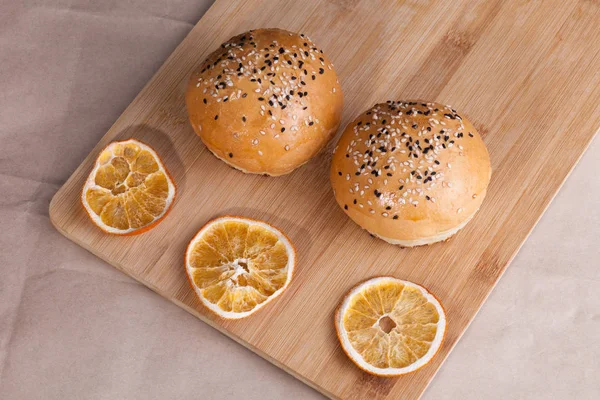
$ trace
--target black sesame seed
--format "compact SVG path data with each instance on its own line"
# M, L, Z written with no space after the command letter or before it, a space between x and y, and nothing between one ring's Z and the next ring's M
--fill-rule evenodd
M247 122L245 121L247 120L245 116L243 116L242 119L243 122Z
M404 187L402 184L399 188L399 190L402 190Z
M346 205L344 205L344 209L347 210L348 210L348 206Z
M394 220L397 220L398 218L397 214L396 216L395 214L393 217Z
M229 157L232 158L233 158L233 153L229 153Z
M342 172L340 170L338 173L339 176L342 176Z
M217 120L218 120L218 117L220 116L216 115L215 115L214 119Z
M205 104L207 104L207 100L205 97L203 100L204 105Z

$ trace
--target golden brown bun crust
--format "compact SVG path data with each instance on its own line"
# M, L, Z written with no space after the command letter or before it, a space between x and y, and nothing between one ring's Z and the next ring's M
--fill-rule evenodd
M480 136L471 123L450 107L439 104L412 101L378 104L358 117L346 127L334 151L330 174L330 178L337 202L354 221L368 231L388 241L404 245L414 245L427 244L446 239L464 225L478 210L484 198L491 175L491 166L487 149Z
M323 148L333 136L339 126L343 105L343 96L333 65L308 37L278 29L260 29L247 32L232 38L209 56L191 76L186 91L186 105L192 127L212 153L229 164L245 172L275 175L286 174L306 162Z

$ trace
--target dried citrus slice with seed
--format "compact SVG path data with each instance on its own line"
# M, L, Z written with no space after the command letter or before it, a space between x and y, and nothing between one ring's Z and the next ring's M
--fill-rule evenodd
M291 280L295 263L295 249L283 232L264 222L240 217L224 216L208 222L195 236L188 245L185 257L186 270L191 284L202 303L213 312L226 319L237 319L247 317L260 309L283 292Z
M175 198L176 188L168 172L154 150L147 145L133 139L110 143L100 154L83 188L81 198L82 203L92 221L101 229L108 233L120 235L129 235L138 234L150 229L163 219L169 210Z
M382 376L397 376L412 372L429 363L441 346L446 330L446 319L444 309L436 298L424 288L413 283L390 277L378 277L366 281L353 288L344 298L335 315L335 323L338 337L345 352L358 367L371 374Z

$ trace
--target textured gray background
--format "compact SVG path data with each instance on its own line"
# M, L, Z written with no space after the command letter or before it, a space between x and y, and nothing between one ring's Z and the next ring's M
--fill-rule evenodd
M62 237L48 222L49 200L211 4L211 0L104 0L0 1L0 9L0 399L157 399L194 398L299 399L322 398L319 394ZM596 139L425 394L424 399L600 399L600 200L600 142Z

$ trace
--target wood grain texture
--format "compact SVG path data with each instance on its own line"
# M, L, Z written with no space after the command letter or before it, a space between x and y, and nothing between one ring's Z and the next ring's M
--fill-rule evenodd
M466 328L593 137L600 124L600 3L593 1L459 0L455 1L325 0L219 0L215 3L55 196L50 207L51 222L67 237L331 398L418 398ZM346 101L342 126L372 104L386 100L425 99L451 104L475 123L489 148L494 172L484 205L472 222L451 241L422 248L401 249L372 238L350 221L336 205L328 181L328 165L333 142L324 153L290 175L277 178L243 175L211 156L188 124L182 91L190 71L220 44L235 34L256 27L279 27L308 34L331 58L340 77ZM283 295L247 320L227 321L216 319L200 305L187 281L182 260L187 243L206 221L222 214L236 214L265 220L285 231L297 247L299 258L294 280ZM344 293L359 281L378 275L391 275L424 285L440 298L447 310L449 328L445 344L432 363L415 373L395 379L372 377L362 372L347 359L337 342L332 314ZM130 137L145 141L157 150L178 185L179 195L169 216L151 232L128 238L107 236L91 224L79 202L79 192L98 152L111 141Z

